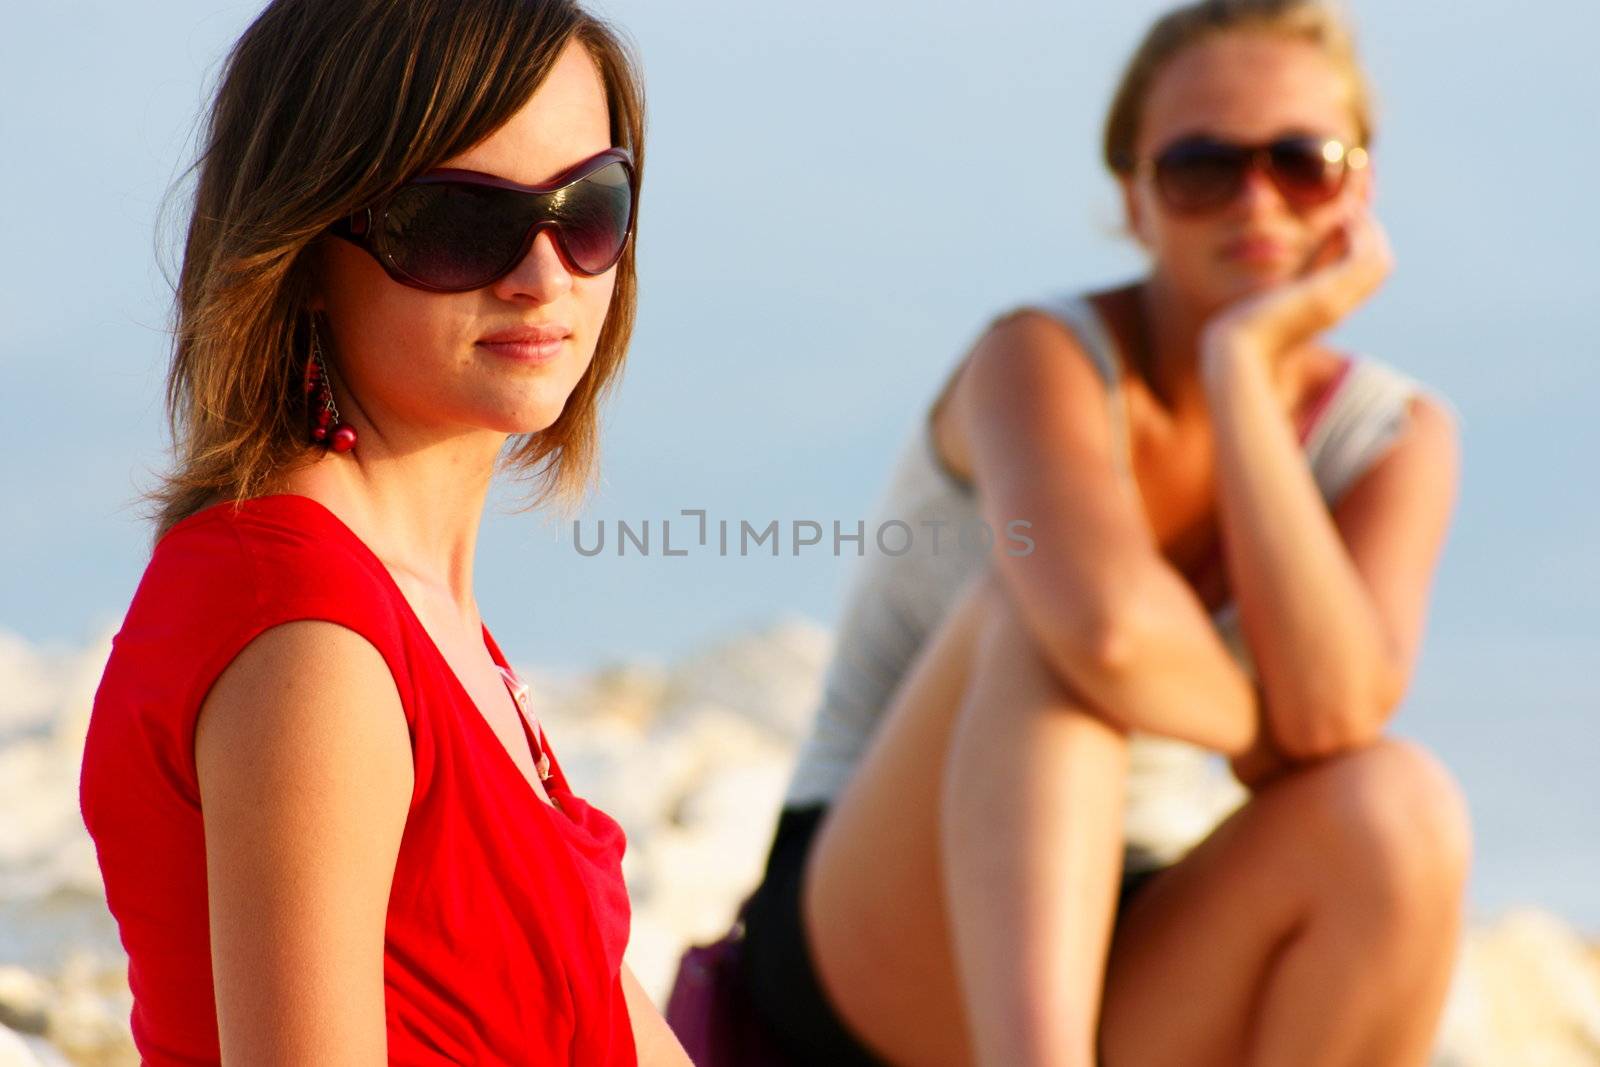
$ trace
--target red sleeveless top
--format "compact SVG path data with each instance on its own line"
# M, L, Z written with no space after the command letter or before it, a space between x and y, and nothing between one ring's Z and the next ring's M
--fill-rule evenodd
M398 687L413 745L415 786L401 839L387 912L383 963L389 1063L636 1065L635 1047L619 975L631 917L620 865L625 843L619 824L572 793L553 752L547 788L560 810L540 800L448 665L381 561L336 515L309 497L283 494L212 506L178 523L158 542L113 645L91 712L81 769L80 804L129 961L133 1036L144 1062L155 1065L220 1063L210 952L203 827L193 747L198 708L221 671L251 639L273 625L296 619L330 620L362 634L384 655ZM510 666L485 626L483 640L497 664Z

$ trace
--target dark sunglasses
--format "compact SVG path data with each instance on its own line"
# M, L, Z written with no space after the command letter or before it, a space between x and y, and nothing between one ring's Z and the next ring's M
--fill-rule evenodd
M506 276L525 258L538 231L549 226L556 245L571 271L590 276L604 273L619 261L632 231L637 193L632 157L626 149L610 148L567 169L549 182L532 187L474 171L441 168L412 179L375 204L332 225L329 231L364 248L396 282L432 292L459 292L482 288Z
M1360 146L1348 147L1337 139L1311 136L1284 137L1265 144L1238 144L1201 135L1179 139L1140 168L1152 174L1163 202L1177 214L1197 214L1217 210L1232 202L1244 187L1248 171L1258 169L1265 173L1285 200L1294 208L1308 208L1329 201L1339 194L1350 171L1365 167L1368 153Z

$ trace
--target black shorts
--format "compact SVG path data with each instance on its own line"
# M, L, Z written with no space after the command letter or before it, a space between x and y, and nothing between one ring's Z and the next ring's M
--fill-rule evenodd
M797 1067L814 1063L831 1067L884 1067L884 1062L865 1047L833 1010L821 987L811 961L800 918L800 889L802 868L813 837L827 809L822 805L785 808L781 813L762 883L751 900L745 917L745 938L742 956L743 976L751 1001L786 1054ZM1118 908L1123 908L1155 870L1123 874Z

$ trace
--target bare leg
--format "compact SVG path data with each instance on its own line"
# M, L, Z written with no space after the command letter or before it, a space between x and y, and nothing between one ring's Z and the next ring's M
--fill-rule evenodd
M843 1021L884 1059L896 1064L963 1065L971 1061L960 988L949 938L938 850L939 780L983 617L983 601L971 586L934 633L903 682L847 788L836 798L811 847L801 887L802 919L819 980Z
M1122 857L1127 748L1125 732L1093 715L1067 692L1037 654L1031 636L1013 612L999 609L988 616L949 750L941 815L943 868L953 936L978 1063L989 1064L1093 1064L1095 1033Z
M890 1062L917 1065L968 1064L979 1047L984 1063L1055 1062L1089 1063L1121 850L1123 735L1076 706L1036 654L998 585L986 575L969 586L909 672L848 789L837 799L815 842L802 888L802 911L819 977L842 1018L862 1040ZM981 1023L975 1038L967 1026L969 1005Z
M1373 746L1301 768L1268 786L1174 867L1157 876L1119 921L1112 946L1101 1026L1102 1051L1107 1067L1179 1065L1349 1065L1405 1067L1426 1064L1455 956L1463 884L1470 857L1470 830L1460 791L1439 763L1414 744L1386 738Z

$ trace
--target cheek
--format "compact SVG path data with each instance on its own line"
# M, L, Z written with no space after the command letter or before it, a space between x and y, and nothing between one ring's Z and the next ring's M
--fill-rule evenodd
M1157 208L1146 215L1147 246L1157 261L1185 273L1209 263L1217 239L1214 225L1208 223L1204 217L1194 218L1173 215Z
M584 341L591 357L608 315L615 290L618 271L614 268L605 274L597 277L580 279L575 288L585 335Z
M389 278L366 253L353 249L335 250L325 260L321 291L340 361L348 375L368 389L381 388L383 383L428 376L430 368L437 368L450 361L453 348L459 344L460 297L452 294L433 294L403 286Z
M432 295L405 287L393 281L369 255L342 242L330 242L324 256L320 288L327 312L343 342L341 355L352 360L371 348L393 343L396 338L407 336L418 322L428 317L427 301L418 299Z
M1138 190L1138 237L1151 256L1160 263L1172 264L1193 259L1198 251L1206 246L1212 227L1208 226L1205 217L1186 217L1169 212L1154 191L1147 184Z
M348 309L348 344L345 354L349 361L367 371L380 366L385 374L403 377L426 376L429 368L441 368L451 362L458 342L458 316L452 313L450 296L413 291L390 281L387 290L380 290Z

